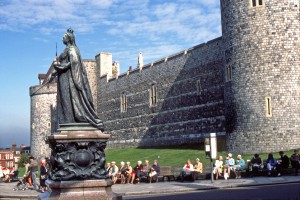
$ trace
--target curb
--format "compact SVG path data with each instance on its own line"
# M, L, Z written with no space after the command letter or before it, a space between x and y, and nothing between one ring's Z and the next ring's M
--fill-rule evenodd
M299 181L295 181L277 182L267 183L263 183L239 184L235 185L217 186L209 186L202 188L189 188L173 190L169 190L153 191L132 192L124 192L126 193L120 192L122 193L114 192L124 196L137 196L142 195L161 194L180 193L188 192L192 191L209 190L217 190L225 188L233 188L252 187L272 185L280 185L287 184L300 183L300 179Z

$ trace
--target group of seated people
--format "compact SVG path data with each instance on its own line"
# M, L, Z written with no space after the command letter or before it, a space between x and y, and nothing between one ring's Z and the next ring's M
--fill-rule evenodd
M13 168L10 170L9 168L3 167L0 164L0 183L1 181L10 182L12 180L15 175L16 175L17 171L15 168Z
M236 160L233 158L231 153L230 152L227 156L225 161L223 163L223 157L221 156L220 155L216 161L215 160L215 165L213 170L213 174L215 174L215 178L218 179L223 176L226 181L230 176L231 173L234 173L236 179L237 178L241 178L241 172L246 169L245 168L246 165L244 160L241 155L237 155L237 159Z
M203 164L201 163L199 158L196 158L195 164L193 165L189 159L188 159L186 164L183 167L180 175L180 179L182 182L186 179L192 180L193 181L197 180L201 172L202 174L203 170Z
M158 181L158 177L160 173L160 167L158 164L157 160L154 160L152 167L147 159L145 161L143 166L142 161L137 161L137 165L134 167L131 166L129 161L125 163L124 161L120 162L120 167L118 167L114 161L106 163L106 169L109 176L113 181L115 185L115 182L116 184L119 178L121 180L121 184L123 184L128 183L126 184L140 183L140 181L142 177L146 177L149 182L156 182Z
M254 154L254 157L246 162L241 155L237 155L236 159L234 159L232 154L229 152L224 162L222 156L219 156L214 165L213 174L215 175L215 179L223 178L226 180L230 178L232 174L237 179L241 178L242 172L246 170L246 167L250 172L251 177L255 176L264 169L267 171L268 176L274 175L281 176L284 171L289 167L290 161L292 166L295 170L295 175L298 175L298 170L300 167L300 156L298 150L294 150L294 154L292 154L290 158L282 151L279 152L279 158L277 159L274 158L272 153L269 154L265 164L258 154ZM109 176L115 184L120 178L122 184L129 183L127 184L139 183L142 177L146 177L149 182L157 182L160 174L160 167L155 159L154 163L151 167L148 160L145 159L144 166L141 161L138 161L136 166L132 167L129 162L120 162L120 167L118 167L114 161L110 163L109 161L107 164L106 169ZM203 164L201 163L199 158L197 158L194 165L189 159L182 169L179 177L181 181L184 181L185 179L196 180L203 171Z
M282 150L279 153L280 158L276 159L274 158L272 153L268 154L268 157L266 161L266 165L264 165L263 161L258 154L254 154L254 156L248 163L248 168L251 172L250 176L252 177L256 175L264 169L266 169L268 176L274 175L281 176L282 174L289 166L290 161L293 168L295 168L295 175L298 175L298 170L300 167L300 155L298 154L298 150L294 150L294 153L289 160L287 154L286 156ZM221 156L216 160L213 172L215 175L216 179L222 177L226 180L229 178L231 173L234 173L235 178L241 178L241 172L246 170L246 162L243 160L241 155L238 155L235 161L230 152L227 156L225 161L223 163L223 157Z

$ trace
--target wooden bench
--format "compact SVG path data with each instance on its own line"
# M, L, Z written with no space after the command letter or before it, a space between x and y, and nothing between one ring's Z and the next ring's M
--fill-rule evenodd
M175 180L175 177L173 172L173 168L170 166L160 166L160 175L158 177L158 181L161 180L159 181L164 181L166 179L169 181L173 180L171 179ZM143 176L139 178L141 178L141 181L148 182L152 183L150 178L146 176Z
M162 179L163 182L165 179L166 177L168 181L170 181L173 179L174 181L175 179L174 173L171 166L161 166L160 169L160 176L159 174L158 179Z
M210 175L210 165L203 165L203 172L199 174L198 178L196 179L198 180L202 180L209 179ZM181 174L182 170L182 167L178 166L174 166L173 169L174 180L175 180L179 181L180 179ZM186 179L188 180L192 180L192 177L191 176L187 176Z

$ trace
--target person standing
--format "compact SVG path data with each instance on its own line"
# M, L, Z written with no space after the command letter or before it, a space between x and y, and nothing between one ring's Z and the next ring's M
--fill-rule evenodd
M33 184L34 189L37 190L38 190L38 184L36 179L38 175L38 164L35 160L34 157L30 157L29 160L30 160L30 164L29 169Z
M30 164L26 161L24 161L23 164L25 168L24 177L25 177L27 182L28 182L31 187L32 185L31 177L30 170Z
M42 159L44 160L41 160L40 173L40 182L41 192L44 193L47 186L46 185L47 175L46 160Z

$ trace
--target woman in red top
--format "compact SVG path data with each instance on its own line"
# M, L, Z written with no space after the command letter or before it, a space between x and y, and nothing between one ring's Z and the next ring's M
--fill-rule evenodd
M191 162L188 158L187 162L182 169L181 176L181 181L183 182L185 177L189 176L194 169L192 164L191 163Z

